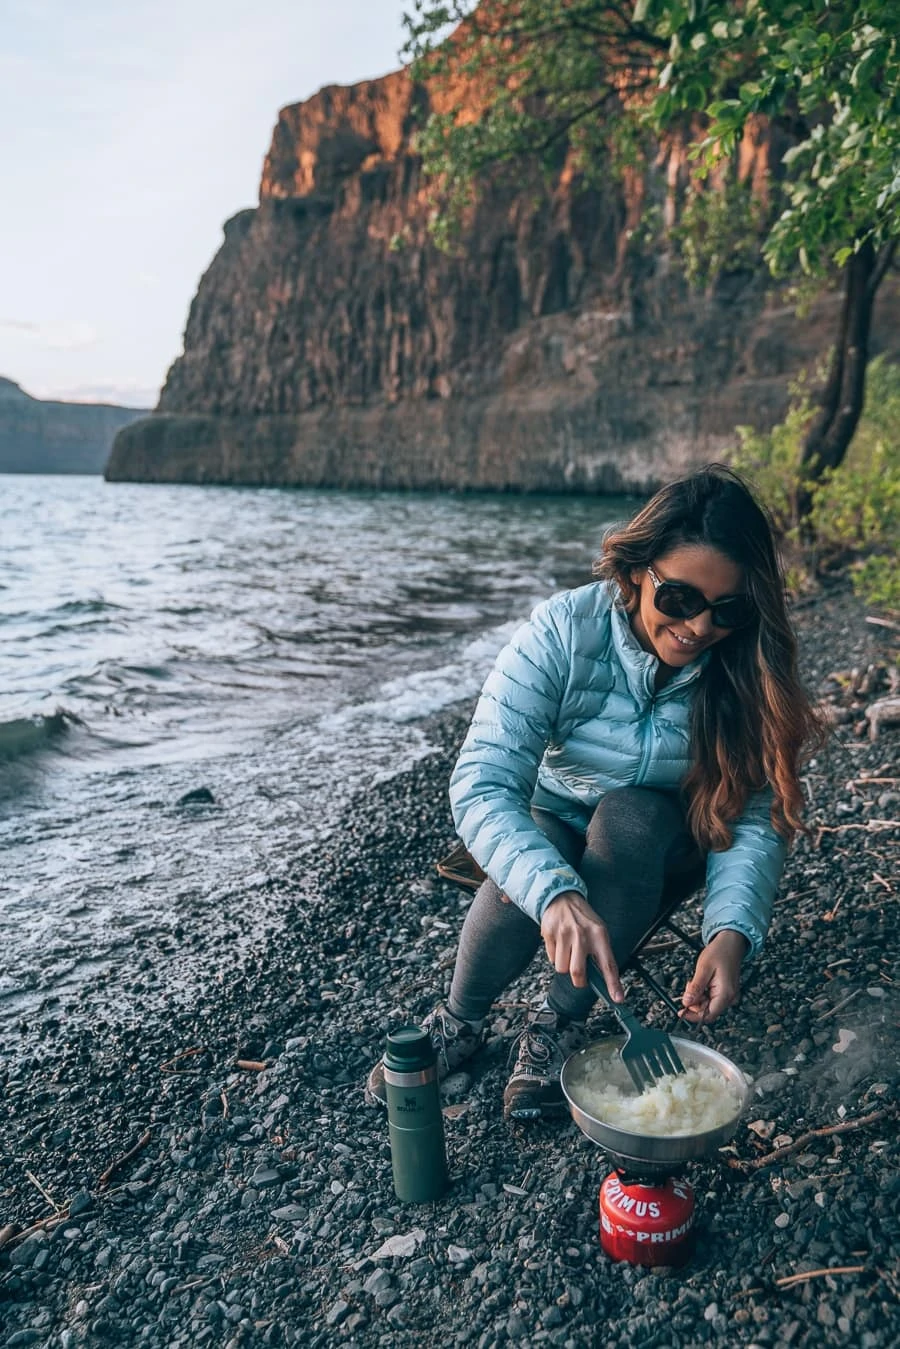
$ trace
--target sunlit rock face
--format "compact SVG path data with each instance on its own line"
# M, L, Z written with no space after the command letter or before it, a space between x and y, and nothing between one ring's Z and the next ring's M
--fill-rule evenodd
M457 249L439 252L427 232L431 207L411 137L432 108L475 99L465 89L431 90L401 71L352 87L330 87L280 113L262 173L259 207L235 215L190 307L183 354L172 365L155 415L119 433L107 477L174 481L515 490L643 490L721 454L738 424L770 425L785 412L789 379L824 356L837 318L838 297L826 292L802 319L762 273L726 274L706 294L687 288L665 244L647 242L650 213L670 225L676 220L687 169L685 144L661 145L653 171L583 190L564 149L553 174L524 171L486 185L465 220ZM738 172L760 184L769 180L783 149L759 126L742 146ZM897 342L897 296L880 299L876 346Z

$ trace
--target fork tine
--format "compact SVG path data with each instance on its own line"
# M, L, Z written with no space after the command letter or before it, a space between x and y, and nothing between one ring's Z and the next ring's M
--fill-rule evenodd
M676 1048L668 1038L664 1037L660 1041L656 1049L655 1058L659 1071L659 1076L663 1077L685 1072L684 1067L678 1055Z
M677 1074L686 1072L685 1067L679 1055L676 1047L672 1041L668 1040L665 1048L669 1064L669 1071Z
M640 1056L633 1057L625 1055L623 1050L622 1057L633 1083L640 1094L652 1081L652 1077L649 1080L643 1068L643 1063Z
M661 1058L659 1051L654 1048L645 1055L648 1070L654 1084L662 1078L667 1075L667 1069Z
M672 1047L661 1041L656 1050L656 1056L664 1075L670 1075L679 1071L676 1065L680 1062L677 1057L677 1054Z
M629 1065L629 1069L640 1093L653 1085L653 1080L652 1075L647 1072L645 1063L640 1059L636 1059Z
M641 1070L644 1074L646 1079L646 1085L652 1087L659 1076L656 1064L652 1054L644 1051L638 1061L641 1065Z
M678 1054L677 1048L668 1034L663 1031L653 1031L647 1033L652 1036L652 1040L646 1045L646 1049L653 1052L655 1061L661 1066L661 1070L664 1075L675 1073L684 1072L684 1066ZM639 1048L643 1049L645 1047L642 1043Z

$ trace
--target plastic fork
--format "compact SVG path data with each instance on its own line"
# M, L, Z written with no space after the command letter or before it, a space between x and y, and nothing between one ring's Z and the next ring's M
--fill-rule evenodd
M625 1003L617 1003L611 998L600 970L590 957L587 962L587 979L592 990L602 998L614 1013L626 1034L626 1040L619 1053L639 1093L667 1075L683 1073L685 1069L672 1040L666 1032L642 1025Z

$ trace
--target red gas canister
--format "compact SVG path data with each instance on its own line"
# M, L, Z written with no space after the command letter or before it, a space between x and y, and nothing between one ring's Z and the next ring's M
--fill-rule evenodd
M670 1178L655 1184L633 1183L624 1180L615 1172L607 1177L599 1191L600 1239L603 1251L613 1259L649 1266L677 1266L685 1263L691 1254L693 1233L694 1197L690 1186L682 1180Z

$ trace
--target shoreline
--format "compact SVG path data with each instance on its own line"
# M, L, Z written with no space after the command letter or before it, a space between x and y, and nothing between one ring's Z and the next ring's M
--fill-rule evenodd
M51 1220L28 1239L0 1235L0 1311L11 1345L314 1345L591 1344L692 1349L697 1343L890 1346L900 1338L897 1103L896 860L899 830L869 823L900 818L900 788L863 782L897 776L897 731L868 740L863 698L827 676L883 664L896 644L839 584L797 610L808 683L835 708L835 735L807 772L813 833L792 850L768 940L740 1005L712 1029L709 1041L753 1075L758 1093L730 1148L690 1170L700 1210L697 1252L685 1271L669 1279L605 1259L597 1241L596 1191L609 1166L572 1123L509 1128L499 1114L507 1046L521 1007L544 982L542 957L498 1006L487 1047L446 1125L452 1188L436 1205L403 1206L392 1195L385 1115L362 1105L362 1081L391 1024L422 1015L447 985L467 895L437 878L433 865L454 840L445 785L470 709L459 705L423 722L440 749L367 793L341 836L313 857L307 853L252 907L235 896L199 962L209 979L167 1012L166 976L176 951L148 953L130 977L130 996L149 1009L145 1020L116 1013L116 980L75 994L64 1018L49 1005L31 1019L26 1048L3 1069L0 1229ZM753 1166L782 1135L795 1142L807 1133L809 1141L770 1166ZM675 987L687 974L678 952L665 952L653 964ZM777 1279L831 1266L857 1270L778 1286ZM662 1010L636 986L637 1014ZM596 1012L590 1026L602 1034L611 1024ZM406 1255L383 1252L392 1235Z

